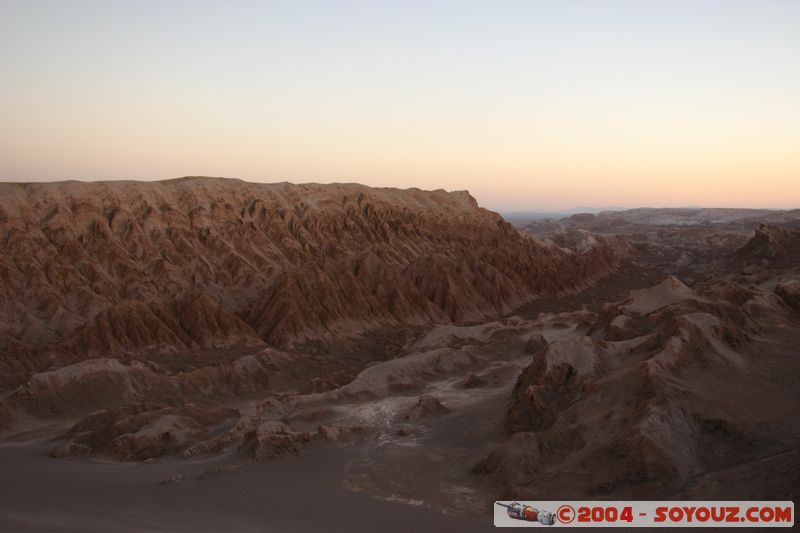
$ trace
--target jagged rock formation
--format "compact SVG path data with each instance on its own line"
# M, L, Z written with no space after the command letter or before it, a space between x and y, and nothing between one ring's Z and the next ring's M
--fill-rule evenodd
M596 215L582 214L556 220L537 220L524 227L523 231L543 240L551 240L561 246L573 248L581 246L590 239L604 239L622 256L628 247L635 250L632 261L665 274L677 275L691 285L725 275L733 270L754 274L761 274L760 270L782 268L800 263L800 238L797 229L800 225L800 210L782 211L716 208L712 209L639 209L605 212Z
M601 255L586 261L565 263L563 254L522 238L495 214L479 208L467 193L380 190L354 185L262 185L230 180L188 178L154 183L109 183L3 184L0 199L0 242L3 248L0 278L4 305L2 320L6 336L25 344L60 339L97 314L129 301L162 302L177 295L198 294L207 296L197 307L215 303L244 319L267 343L282 344L383 323L477 320L491 313L503 312L536 294L572 289L609 270L614 258Z
M751 262L757 262L774 266L776 264L800 264L800 231L786 229L774 225L760 224L751 240L736 253L737 258Z
M167 402L150 401L118 408L101 410L87 416L56 440L66 441L52 451L51 456L59 457L101 454L125 461L142 460L180 452L195 442L209 438L208 430L238 413L230 409L201 407L178 399Z
M571 252L521 235L495 213L483 210L467 192L374 189L358 185L323 185L259 184L211 178L185 178L160 182L0 184L0 388L14 391L0 407L0 422L20 410L40 417L82 412L93 406L114 407L150 399L221 394L249 394L267 390L287 365L307 382L316 376L336 376L336 362L322 353L317 360L275 352L270 347L293 350L304 346L317 352L332 339L350 337L378 327L469 322L504 313L536 297L571 291L587 286L619 265L614 249L599 242Z
M795 279L779 283L776 286L774 292L789 306L800 312L800 280Z
M756 471L777 456L795 451L800 439L797 425L787 422L800 407L796 395L789 392L790 383L799 376L796 355L788 348L799 338L796 313L773 293L759 288L746 289L731 282L710 285L697 292L671 276L652 288L635 291L624 301L608 304L584 336L577 335L551 342L534 342L532 363L518 376L504 424L510 437L484 457L474 470L502 482L506 498L543 499L549 494L597 497L669 497L700 476L752 463L757 479L774 474Z
M428 395L423 395L418 398L416 403L408 410L404 416L404 421L415 421L424 418L448 413L450 410L435 397Z

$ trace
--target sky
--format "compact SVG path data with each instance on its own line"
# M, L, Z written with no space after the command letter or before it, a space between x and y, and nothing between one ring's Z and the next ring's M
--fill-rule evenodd
M641 1L561 0L299 2L183 1L16 1L0 0L0 181L163 179L189 175L225 176L265 182L357 182L369 185L470 191L483 206L502 211L597 206L661 206L800 207L800 1L760 0L663 0Z

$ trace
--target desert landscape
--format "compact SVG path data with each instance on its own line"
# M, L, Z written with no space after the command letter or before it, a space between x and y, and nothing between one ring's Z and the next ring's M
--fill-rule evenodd
M390 530L487 530L494 499L795 499L800 489L800 360L800 210L692 209L628 210L508 223L463 191L373 188L354 184L262 184L222 178L191 177L155 182L0 183L0 460L3 464L0 528L7 530L257 529L265 522L286 531L320 530L335 512L342 528L361 529L380 517ZM321 511L308 518L309 504Z
M0 532L373 533L488 532L500 527L794 527L800 469L800 2L789 0L443 2L305 1L1 1L0 22Z

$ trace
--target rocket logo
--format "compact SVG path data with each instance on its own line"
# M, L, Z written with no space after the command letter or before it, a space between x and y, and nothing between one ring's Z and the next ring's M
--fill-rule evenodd
M537 522L541 524L550 526L554 524L556 519L555 515L551 512L547 511L541 511L533 507L525 505L524 506L517 502L513 502L510 504L506 504L498 502L497 504L507 509L508 516L513 519L533 522Z

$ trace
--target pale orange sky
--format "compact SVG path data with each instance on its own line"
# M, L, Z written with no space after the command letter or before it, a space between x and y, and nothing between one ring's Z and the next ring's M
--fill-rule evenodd
M358 182L376 186L469 189L482 205L499 210L556 209L583 206L673 206L800 207L800 1L574 2L398 3L392 7L359 2L254 4L239 2L3 2L0 12L0 179L19 181L70 179L161 179L189 175L227 176L257 181Z

